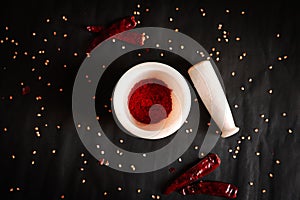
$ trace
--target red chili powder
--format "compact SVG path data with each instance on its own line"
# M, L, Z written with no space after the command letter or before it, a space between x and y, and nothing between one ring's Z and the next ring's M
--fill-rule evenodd
M128 98L128 107L132 116L138 121L145 124L152 124L157 123L166 118L167 118L172 109L172 104L171 91L163 81L153 78L147 79L141 81L134 85L132 89Z

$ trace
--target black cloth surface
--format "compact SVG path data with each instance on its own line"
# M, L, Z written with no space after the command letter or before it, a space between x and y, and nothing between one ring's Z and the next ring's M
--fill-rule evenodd
M121 18L135 14L140 23L137 27L161 27L178 30L196 40L210 53L216 64L223 79L227 97L236 123L241 129L236 135L226 139L220 139L211 152L218 154L222 161L221 166L202 179L220 181L232 183L239 188L237 199L245 200L264 199L300 199L300 144L299 127L300 97L299 88L300 82L299 63L299 8L291 2L282 0L270 2L258 1L220 1L172 0L160 1L156 0L132 1L36 1L32 1L9 1L1 3L0 11L0 78L0 198L4 200L23 199L90 199L221 199L223 198L206 195L183 196L175 192L169 195L162 195L163 189L177 176L199 160L197 147L201 146L210 116L203 105L199 100L201 119L196 139L186 152L179 159L162 169L153 172L138 174L121 172L101 165L86 149L78 136L72 117L72 90L75 78L79 68L86 56L85 52L89 44L96 35L89 32L84 28L88 25L108 25ZM166 144L171 138L152 143L148 141L134 146L140 141L125 134L116 135L110 110L110 97L115 83L125 70L134 64L150 60L168 63L177 69L188 79L186 70L189 66L188 62L165 51L165 58L160 58L158 50L149 55L142 51L140 58L136 51L116 60L100 81L103 90L98 91L102 98L97 98L96 105L100 123L112 142L128 150L145 152L157 149ZM22 89L30 89L27 94L22 95ZM118 65L126 66L121 70L116 69Z

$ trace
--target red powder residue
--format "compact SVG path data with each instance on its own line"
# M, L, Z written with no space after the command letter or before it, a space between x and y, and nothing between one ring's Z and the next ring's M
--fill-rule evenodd
M26 86L22 88L22 95L26 95L30 93L30 87L28 86Z
M138 121L145 124L152 124L157 123L164 119L168 117L169 114L172 110L172 104L171 91L163 81L153 78L149 79L146 79L139 82L133 87L128 98L128 105L131 115Z

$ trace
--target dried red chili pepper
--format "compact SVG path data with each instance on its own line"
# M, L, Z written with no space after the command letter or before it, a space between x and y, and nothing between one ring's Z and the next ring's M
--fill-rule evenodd
M142 46L144 45L145 37L145 35L140 33L134 32L124 32L124 33L113 36L111 37L125 42L126 42L130 44Z
M112 36L112 38L114 38L128 43L136 45L140 45L140 46L144 45L145 38L145 34L141 34L136 32L124 32L124 33ZM99 33L104 30L105 30L105 27L101 26L88 26L86 27L89 32L95 33Z
M231 184L222 182L210 181L200 181L200 182L189 185L181 189L180 192L183 195L203 194L207 194L210 195L223 197L230 198L236 198L237 196L238 188L235 186Z
M211 153L204 157L201 161L191 168L184 173L172 182L167 188L164 193L165 194L169 194L174 191L180 189L185 186L194 182L200 178L212 172L213 171L220 165L221 161L219 157L215 154Z
M136 120L142 123L149 124L157 123L168 116L172 109L171 88L170 90L162 80L154 79L146 79L139 82L133 87L128 97L128 107L131 114Z
M109 26L110 27L105 28L101 26L87 26L87 30L91 32L99 33L100 35L98 36L93 40L88 48L87 53L90 53L92 49L93 49L99 44L106 39L124 31L132 29L135 27L136 27L137 23L134 16L130 16L132 17L127 17L116 22ZM133 41L137 41L137 35L135 34L131 34L127 36L133 37L133 39L127 38L123 39L125 38L123 36L122 40L126 41L126 40L131 42L132 43ZM138 40L142 40L142 34L138 34L141 39ZM138 43L133 43L136 44L140 44L141 42L142 41L138 41Z

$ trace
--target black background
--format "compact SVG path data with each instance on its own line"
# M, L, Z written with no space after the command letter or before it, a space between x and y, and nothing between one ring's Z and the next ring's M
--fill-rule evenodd
M238 199L300 199L300 188L299 93L299 22L300 16L296 5L288 1L274 1L269 3L261 1L184 1L180 0L168 1L149 0L137 1L109 1L9 1L1 4L0 9L0 53L0 172L0 199L152 199L152 195L159 195L160 199L223 199L218 197L199 195L184 197L176 193L166 196L161 193L168 182L198 160L195 145L201 146L201 139L195 142L182 157L182 162L176 161L169 166L158 171L144 174L133 174L123 173L100 165L85 149L76 132L72 117L71 102L72 87L78 70L85 57L85 51L89 43L95 36L85 30L85 25L108 25L118 19L131 15L136 11L141 12L136 18L141 22L137 27L152 26L176 29L198 41L214 58L224 81L227 97L237 125L241 128L239 133L227 139L220 139L213 151L221 156L222 165L204 179L231 182L239 187ZM205 117L201 121L203 131L208 115L205 109L200 109ZM29 86L31 91L26 96L21 93L23 86ZM223 31L227 32L228 43L223 39L218 43L218 38L223 38ZM98 106L106 102L110 106L109 95ZM40 137L37 137L35 127L39 127ZM124 139L124 143L130 146L130 139ZM238 59L245 51L246 55L242 60ZM176 169L172 174L168 169L172 167ZM222 24L222 29L218 30L218 24ZM39 54L39 50L44 50L45 54ZM41 96L42 100L36 100L36 96ZM45 66L45 60L49 60L49 64ZM137 58L136 63L143 60ZM240 149L235 153L237 145ZM139 194L136 189L142 189ZM173 21L168 21L171 16ZM62 37L67 33L67 38ZM218 57L216 51L220 52Z

